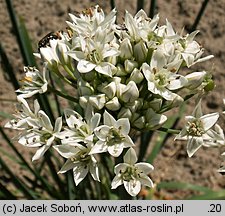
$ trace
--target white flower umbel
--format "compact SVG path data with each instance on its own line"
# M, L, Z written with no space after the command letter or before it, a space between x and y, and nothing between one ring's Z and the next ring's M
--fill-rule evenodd
M149 187L153 187L153 183L151 179L147 176L154 168L151 164L142 162L138 163L136 163L137 161L137 157L134 149L130 148L126 153L124 157L124 163L121 163L115 166L114 171L116 175L113 180L111 185L113 190L114 189L123 184L126 190L131 196L135 196L139 193L141 189L141 185L147 186Z
M175 139L188 140L187 147L187 152L189 157L190 157L203 145L205 141L209 142L213 139L208 135L209 131L216 123L219 117L219 113L215 113L204 115L202 114L201 107L201 100L199 100L199 101L193 112L192 116L186 116L185 121L186 119L186 125L184 129L175 137Z
M99 172L96 159L95 159L94 155L89 155L92 145L90 144L86 144L88 145L84 146L80 144L64 144L60 145L53 146L58 152L60 155L67 159L67 160L61 169L58 173L64 173L71 169L73 169L74 179L75 184L77 185L84 179L86 175L87 175L89 171L94 180L99 181Z
M94 130L95 134L99 140L96 143L93 147L90 153L91 154L106 152L108 151L112 156L117 157L122 153L123 149L123 148L132 147L134 144L130 137L129 138L130 125L129 120L126 118L122 118L116 121L106 110L104 113L104 125L102 125L98 127Z
M46 92L47 91L48 81L48 70L46 65L45 63L43 70L43 74L41 74L39 70L38 70L34 67L24 67L25 75L24 79L21 80L22 84L22 87L15 92L19 93L23 93L19 95L19 97L28 98L38 93L41 94Z

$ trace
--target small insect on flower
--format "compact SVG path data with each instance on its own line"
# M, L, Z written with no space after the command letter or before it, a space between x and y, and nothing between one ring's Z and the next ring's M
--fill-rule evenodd
M61 39L61 35L62 31L58 31L56 32L51 32L44 36L38 43L38 51L40 51L40 48L50 46L50 45L49 41L55 39L57 40L58 39L60 40Z

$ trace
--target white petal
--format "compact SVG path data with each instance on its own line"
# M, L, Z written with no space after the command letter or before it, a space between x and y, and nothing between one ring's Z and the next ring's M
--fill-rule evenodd
M100 183L99 174L99 169L96 163L92 163L90 166L90 172L94 180L99 181Z
M135 164L137 162L137 158L135 150L132 148L128 149L128 150L124 156L124 162L131 165Z
M135 167L136 167L140 170L144 172L145 174L149 174L150 172L154 170L154 168L151 164L143 162L141 162L136 164L135 163Z
M80 165L80 166L77 164L76 163L77 166L73 168L74 179L76 186L85 178L88 173L88 169L84 166L79 163Z
M45 113L44 111L40 110L38 113L38 115L40 119L40 121L43 127L50 131L53 131L53 128L51 122L49 118Z
M206 131L210 129L217 121L219 117L219 113L211 113L213 114L208 114L203 116L200 118L202 123L203 123L204 130Z
M54 130L54 132L60 132L60 131L62 127L62 117L58 117L56 120Z
M58 173L64 173L71 169L73 169L75 165L74 161L73 163L69 158L64 164Z
M108 147L104 141L98 140L100 141L97 141L95 145L94 145L89 153L89 154L93 154L105 152L107 151Z
M59 154L65 158L67 158L67 159L72 157L76 155L79 151L80 153L80 148L78 146L74 146L67 144L62 144L64 145L59 145L53 146L54 149L58 151Z
M35 154L32 158L32 162L33 161L40 159L44 154L50 147L49 145L43 145L42 147L37 150Z
M115 176L112 181L111 185L111 189L115 189L119 186L123 184L123 180L118 176Z
M117 175L121 173L122 171L122 173L126 171L124 170L128 169L126 168L130 166L130 165L123 163L119 163L121 164L117 164L114 168L114 173Z
M116 122L115 127L120 130L121 134L126 135L128 135L130 131L130 124L128 118L122 118L120 119Z
M140 192L141 188L141 182L136 180L137 179L133 180L132 180L128 182L126 181L124 181L124 186L126 190L131 196L135 196Z
M98 126L100 122L101 116L99 113L97 113L91 118L90 125L90 130L93 131L94 131L95 127L96 129L97 127Z
M94 130L95 135L99 138L97 139L99 139L103 141L105 141L109 132L110 128L111 127L104 125L102 125L98 127Z
M111 146L108 146L108 149L107 149L109 153L110 154L115 157L117 157L122 153L124 145L121 143L119 144L115 144Z
M103 115L104 119L104 125L106 125L110 127L115 125L116 123L116 121L113 116L106 111L105 111Z
M188 140L187 147L187 152L189 157L192 157L195 152L203 145L203 141L202 137L192 137Z
M96 64L94 64L88 61L84 60L80 60L78 63L77 68L80 73L86 73L92 71L96 66Z
M112 77L112 69L110 63L102 62L102 64L101 62L99 66L98 64L95 68L96 71L107 76Z
M146 175L143 176L142 175L140 179L139 179L142 185L144 185L150 187L154 187L154 185L151 179Z

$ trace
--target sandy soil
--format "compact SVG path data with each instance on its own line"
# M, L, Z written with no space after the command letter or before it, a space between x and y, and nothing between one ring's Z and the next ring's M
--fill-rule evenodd
M203 186L207 186L213 189L218 189L225 188L225 177L221 176L216 170L220 166L221 160L219 156L222 150L216 149L200 149L193 158L189 159L185 151L186 143L174 142L171 137L154 162L155 170L151 177L157 183L170 180L191 183ZM201 32L196 39L206 48L206 54L213 54L216 58L206 63L200 64L196 66L196 70L212 69L216 85L216 89L203 100L203 112L208 113L223 110L222 102L222 98L225 98L225 74L224 70L225 50L225 27L224 29L225 18L224 14L225 8L225 0L210 1L205 12L205 16L201 21L198 28ZM19 0L13 1L17 14L23 18L31 38L34 50L37 51L37 44L40 39L49 32L61 29L65 29L66 25L65 21L69 19L68 12L80 11L92 5L99 4L106 12L110 12L110 5L109 1L79 0L67 0L63 1L51 0ZM192 25L203 0L158 0L157 9L161 17L161 23L165 23L166 18L170 21L176 30L180 31L184 26L186 30ZM2 45L7 52L14 69L16 71L18 78L22 76L23 64L22 59L10 21L7 13L5 1L0 0L0 40ZM6 112L12 113L14 109L13 103L1 99L15 99L15 94L7 76L2 74L2 68L0 68L0 110ZM132 0L125 0L123 1L116 1L120 22L125 9L135 15L136 1ZM185 198L189 192L183 191L170 191L160 191L160 198L179 199ZM30 159L31 155L26 153L29 151L15 143L22 153ZM7 150L8 148L1 138L0 146ZM187 113L191 112L193 103L190 103ZM18 175L24 174L20 167L17 170ZM149 12L149 4L145 4L145 10ZM2 127L6 121L5 119L0 119ZM3 180L4 173L0 171L0 176ZM11 138L13 132L7 131ZM5 158L1 152L0 157ZM221 121L221 127L225 123ZM179 127L183 126L179 123Z

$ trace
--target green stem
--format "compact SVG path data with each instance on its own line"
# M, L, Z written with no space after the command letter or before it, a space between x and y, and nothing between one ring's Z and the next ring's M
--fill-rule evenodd
M79 102L77 98L72 97L57 90L50 86L48 86L48 89L52 92L58 95L59 96L64 98L70 101L74 101L72 102L78 103Z
M142 9L144 9L144 0L138 0L137 3L137 12Z
M180 130L172 129L168 128L164 128L162 127L156 130L164 132L166 133L177 134L181 133L180 132Z
M71 70L67 65L63 65L64 70L65 70L72 79L76 81L76 78Z
M61 74L58 68L59 67L53 67L49 69L57 75L57 76L68 84L72 86L73 87L74 87L73 83L63 75Z
M149 13L149 17L152 18L154 17L156 4L156 0L151 0L150 10Z
M190 32L194 31L194 29L195 31L197 27L204 12L209 1L210 0L205 0L202 4L202 5L196 18L193 25L192 26Z

